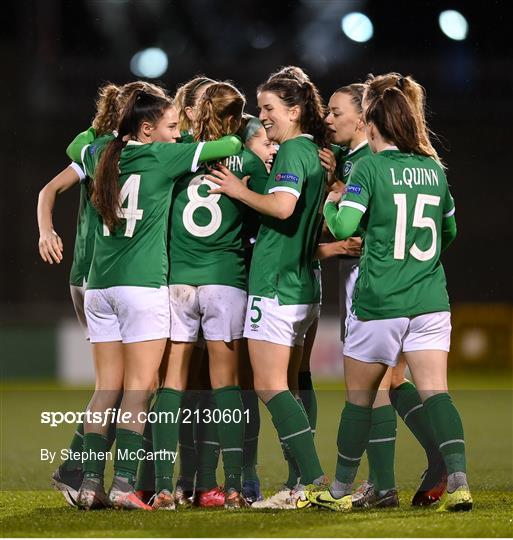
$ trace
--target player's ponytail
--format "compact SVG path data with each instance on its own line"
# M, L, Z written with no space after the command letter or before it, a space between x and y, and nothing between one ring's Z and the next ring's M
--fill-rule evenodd
M161 87L153 83L139 80L128 83L122 86L119 86L112 83L107 83L99 89L96 104L97 111L92 123L97 136L108 134L117 131L121 113L127 102L135 91L143 91L150 94L164 98L167 97L166 91Z
M386 89L381 96L378 96L370 102L365 112L365 121L368 123L372 122L386 141L395 144L401 152L429 156L420 145L419 132L414 111L409 101L400 89L395 87L391 87Z
M304 97L303 112L301 118L301 123L302 131L313 135L315 143L321 148L329 146L329 141L327 129L324 119L325 117L325 108L318 90L312 82L307 81L302 85L302 89Z
M431 142L430 136L437 137L430 129L427 123L425 114L426 106L426 93L424 87L421 85L410 76L404 76L398 73L393 72L377 76L369 74L365 83L365 97L367 101L371 101L378 96L382 95L386 89L394 87L401 91L409 102L413 111L418 130L419 144L422 151L422 155L428 155L434 159L443 166L442 162Z
M110 133L116 129L118 124L118 111L117 102L120 90L120 87L112 83L108 83L98 89L98 94L96 102L96 107L97 111L92 123L92 125L96 132L96 135L99 136Z
M245 99L238 89L228 82L212 83L205 91L202 96L197 105L197 109L193 132L196 140L203 141L209 141L218 139L225 135L236 133L239 129L245 104Z
M152 95L140 90L135 90L126 103L119 122L119 131L115 139L106 146L99 160L92 186L91 200L110 232L113 232L120 221L119 212L120 208L119 193L120 195L119 176L120 172L119 165L122 150L130 139L136 139L142 122L148 122L155 125L172 103L169 98Z
M198 98L200 89L217 81L202 75L199 75L179 87L176 92L174 100L176 106L178 110L179 118L179 127L180 131L190 131L193 127L193 123L187 114L186 108L195 108Z

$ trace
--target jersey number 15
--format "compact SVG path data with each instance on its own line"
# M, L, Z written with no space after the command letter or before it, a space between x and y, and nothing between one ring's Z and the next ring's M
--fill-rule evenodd
M432 233L432 242L430 246L427 250L423 251L414 243L408 252L416 259L420 261L427 261L433 258L436 254L437 240L437 231L435 222L432 218L423 216L424 208L425 205L439 206L441 197L423 194L418 194L416 201L412 226L419 228L429 228ZM407 207L406 194L394 194L394 202L397 207L396 227L395 231L394 250L394 259L404 260L405 256L406 245Z

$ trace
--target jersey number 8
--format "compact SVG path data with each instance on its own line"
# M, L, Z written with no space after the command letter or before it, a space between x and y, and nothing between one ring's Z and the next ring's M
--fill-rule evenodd
M209 180L205 179L203 175L199 175L192 178L187 189L187 193L189 200L184 209L183 216L183 223L187 231L192 235L198 237L208 237L215 233L221 225L222 219L222 212L218 202L221 197L221 194L210 194L205 197L199 195L199 186L206 185L213 189L220 186ZM211 219L206 225L198 225L194 220L194 212L198 209L204 207L210 213Z

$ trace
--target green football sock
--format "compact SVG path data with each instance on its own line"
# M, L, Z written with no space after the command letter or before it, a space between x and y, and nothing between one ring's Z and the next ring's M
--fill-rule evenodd
M105 466L105 453L107 450L107 440L105 436L97 433L85 433L83 441L83 451L87 452L87 456L83 464L84 477L103 478Z
M78 452L82 452L84 448L84 427L83 423L77 424L75 432L71 442L69 448L73 453ZM62 466L66 471L79 470L83 469L83 465L81 459L76 460L70 457L63 462Z
M383 491L395 488L394 461L397 424L397 420L395 411L391 404L372 409L371 426L368 443L366 448L369 464L369 480L374 486L375 491Z
M203 391L198 404L199 416L198 422L195 426L196 434L195 438L197 457L197 473L196 490L208 491L218 485L216 475L219 458L220 448L218 428L218 424L212 421L208 422L206 420L213 417L213 412L216 408L210 391Z
M173 482L174 462L170 455L176 455L180 419L178 417L182 399L183 392L168 388L162 388L157 391L157 396L154 407L154 411L157 415L157 421L153 426L153 442L154 450L157 454L155 460L155 487L157 493L165 489L173 492ZM165 422L165 416L166 412L169 416ZM157 453L164 451L161 455Z
M183 413L182 420L186 419L187 422L180 421L179 434L179 444L180 466L179 475L176 484L186 490L193 490L197 467L197 455L194 440L194 414L197 408L200 397L200 393L195 391L186 391L183 396L182 401L182 409Z
M219 438L223 460L223 465L225 476L225 490L233 488L240 492L242 488L241 483L245 424L243 416L243 407L241 395L241 391L239 386L226 386L212 391L213 396L216 407L221 412L221 421L218 425ZM225 414L229 417L225 421ZM229 410L229 415L225 412Z
M281 443L283 454L288 466L288 477L284 484L287 488L293 489L300 481L300 471L298 466L290 451L284 443ZM299 404L307 417L308 417L304 404L300 398L296 396L296 400ZM312 433L313 436L313 430Z
M406 425L425 450L428 462L439 461L443 459L436 442L432 427L425 410L417 390L413 383L407 381L390 391L390 396L391 402L395 409Z
M134 487L139 461L137 455L142 447L143 435L133 431L121 428L116 429L116 456L114 466L114 472L115 476L120 476L126 479Z
M460 416L452 401L451 396L447 393L439 393L428 398L424 403L424 407L434 432L435 439L442 454L447 470L448 475L459 472L466 473L466 465L465 448L463 428Z
M323 471L320 464L315 447L311 430L305 413L301 406L296 400L290 391L286 390L276 395L266 403L266 405L272 416L273 423L277 429L281 442L285 444L298 466L300 472L301 482L306 485L311 483L323 475Z
M153 460L146 459L142 459L139 464L137 471L137 476L135 486L135 490L151 491L155 491L155 466ZM152 430L153 424L149 422L146 422L143 434L143 447L145 455L148 453L153 451L153 437Z
M258 441L260 426L260 417L258 397L254 390L246 390L242 392L242 400L245 413L243 418L245 427L243 453L243 468L242 472L244 481L252 481L259 480L256 469L257 463Z
M317 403L316 394L312 382L310 371L301 371L298 375L299 396L304 407L313 434L315 435L317 420Z
M372 417L372 408L359 406L346 401L345 407L342 412L340 421L337 441L338 451L336 470L336 480L344 484L353 484L360 462L362 456L369 439Z

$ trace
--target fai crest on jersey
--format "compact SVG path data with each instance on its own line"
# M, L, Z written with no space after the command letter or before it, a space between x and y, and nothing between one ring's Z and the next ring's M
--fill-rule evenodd
M357 195L361 194L361 186L352 184L346 187L346 192L349 193L357 194Z
M354 164L350 161L346 161L343 168L343 176L345 177L349 175L352 169L353 165Z
M299 177L291 173L277 173L275 177L275 181L278 182L288 182L296 184L298 184L299 178Z

